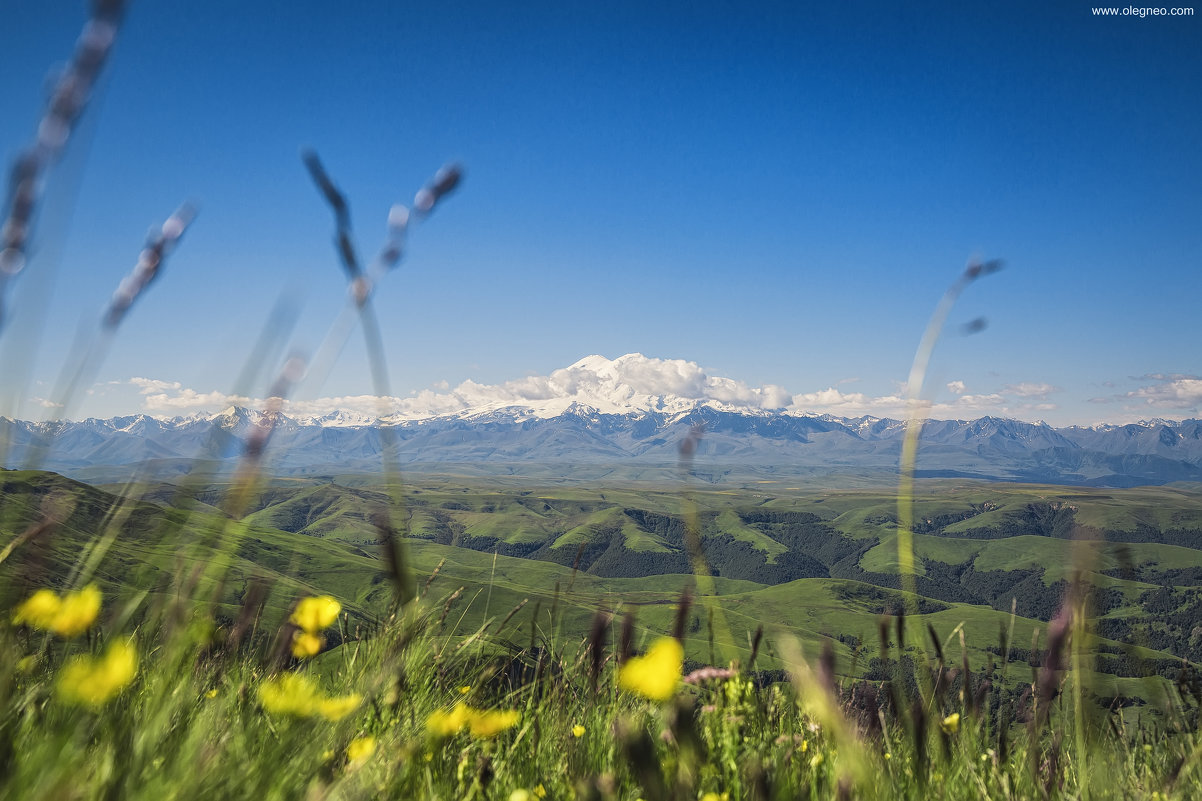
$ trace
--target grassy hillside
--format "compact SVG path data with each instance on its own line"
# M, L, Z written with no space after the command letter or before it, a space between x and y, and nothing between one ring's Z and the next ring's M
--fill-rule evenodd
M897 573L896 508L887 495L864 491L764 491L760 484L739 493L625 488L508 488L427 481L404 488L402 521L410 528L409 557L418 581L433 599L455 595L443 624L452 635L497 626L518 606L499 634L518 642L548 631L550 610L556 613L552 634L570 639L584 636L598 608L620 616L632 611L641 633L671 629L681 592L698 586L692 572L695 557L703 555L721 603L699 599L688 622L686 646L690 659L720 663L749 656L749 639L758 626L793 634L814 649L830 648L843 672L862 674L878 647L880 616L906 607ZM1193 616L1202 612L1193 587L1202 585L1202 548L1156 541L1189 542L1188 532L1150 528L1150 519L1187 524L1202 505L1183 488L1093 491L938 482L938 493L918 502L915 543L925 621L944 633L963 625L970 662L986 666L1016 603L1015 642L1027 643L1055 612L1069 580L1080 573L1094 588L1094 606L1108 647L1155 666L1177 657L1196 659ZM256 583L270 588L263 621L269 630L298 596L334 593L361 625L369 625L387 610L392 591L384 576L372 511L389 498L383 487L347 486L330 479L270 481L249 496L244 520L229 519L229 487L155 484L130 501L49 473L4 471L2 534L11 541L53 506L62 520L32 547L18 547L4 566L14 596L40 583L63 584L99 533L115 534L94 575L105 590L128 595L144 589L153 597L169 596L181 565L199 566L196 581L231 612ZM692 553L685 538L689 525L700 526L702 554ZM1076 525L1078 513L1100 522L1104 509L1108 529ZM1144 601L1153 597L1165 616L1149 615ZM1147 541L1120 542L1125 531Z
M95 583L104 602L84 644L41 637L9 612L0 624L0 754L18 754L0 785L23 797L78 797L68 787L101 788L111 797L408 797L664 799L822 797L919 798L1045 797L1054 786L1075 797L1134 797L1155 786L1173 798L1190 798L1202 776L1188 768L1202 752L1195 730L1202 694L1187 662L1202 645L1202 550L1193 536L1188 492L1178 514L1148 508L1175 496L1110 491L1102 500L1109 529L1076 523L1087 501L1028 488L943 483L919 503L917 596L903 591L897 569L895 509L886 496L869 492L738 492L474 486L429 481L400 490L319 480L269 481L251 491L195 481L124 489L126 497L49 473L5 470L0 473L0 607L12 610L38 590ZM376 513L392 495L404 501L393 522L410 533L403 553L419 597L399 611ZM315 642L322 653L305 663L288 616L300 599L321 594L337 598L342 612ZM625 671L658 650L672 631L681 634L681 663L670 665L666 694L643 698ZM1058 607L1071 588L1089 593L1090 612L1067 639ZM73 677L84 670L108 672L80 690ZM712 678L681 684L680 675L705 666ZM126 667L95 667L128 652ZM701 557L710 576L692 574ZM72 700L104 691L100 702Z

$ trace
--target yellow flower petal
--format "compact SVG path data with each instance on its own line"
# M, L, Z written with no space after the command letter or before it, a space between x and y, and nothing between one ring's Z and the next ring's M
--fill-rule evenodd
M259 698L264 708L274 714L306 717L315 714L317 705L320 698L316 684L308 676L292 673L287 673L262 683L259 688Z
M304 631L295 631L291 647L292 655L299 659L309 659L319 654L324 644L324 639L315 634Z
M320 716L332 721L340 720L358 708L362 701L362 696L358 694L349 695L332 698L323 698L318 701L317 712Z
M12 619L13 624L24 624L38 629L49 630L59 611L62 602L58 595L49 589L41 589L17 607Z
M586 732L585 726L577 724L572 728L572 733L575 738L579 738L583 736Z
M38 591L18 607L13 617L13 623L28 625L38 629L51 631L61 636L71 638L82 634L93 624L100 611L102 596L96 585L89 585L79 590L70 592L61 598L51 590L43 589Z
M309 634L313 634L332 625L336 621L341 609L341 604L330 595L303 598L297 605L289 619L292 623Z
M953 734L957 732L960 724L960 713L953 713L943 719L941 725L944 731L949 734Z
M496 710L494 711L474 711L469 720L469 730L473 736L483 738L490 738L515 725L521 716L517 710Z
M663 702L673 697L680 678L683 664L683 648L677 639L664 637L653 643L644 656L630 658L619 672L618 683L622 689L641 695L651 700Z
M348 761L353 764L360 764L364 762L372 756L376 749L376 738L369 736L365 736L353 739L348 746L346 752Z
M100 611L102 597L99 589L94 585L89 585L81 590L70 592L65 595L51 628L56 633L65 637L75 637L86 631L95 621Z
M427 718L427 730L431 735L443 737L451 736L467 728L474 737L490 738L516 724L521 716L516 710L498 710L490 711L476 710L459 701L450 712L443 710L436 710Z
M259 686L259 697L264 709L275 714L302 717L320 716L332 721L340 720L358 707L362 699L360 695L356 694L332 698L324 696L311 678L297 673L288 673L264 682Z
M429 715L427 722L427 729L429 733L438 736L453 736L467 725L472 712L469 707L460 702L449 712L442 710L437 710Z
M105 703L131 682L137 671L137 653L133 646L125 642L115 642L109 646L104 655L98 658L84 656L74 658L64 666L58 678L57 687L58 694L67 702L97 707Z

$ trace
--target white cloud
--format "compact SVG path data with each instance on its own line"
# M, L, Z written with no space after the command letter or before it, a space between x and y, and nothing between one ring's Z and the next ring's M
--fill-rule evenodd
M774 385L754 387L732 379L710 375L695 362L652 358L635 353L610 360L600 356L589 356L568 367L552 371L548 376L530 376L494 385L486 385L467 380L448 392L424 391L402 403L401 414L418 415L424 410L434 414L465 410L470 408L514 405L552 408L577 402L614 412L635 408L656 408L660 399L676 397L691 401L712 401L765 409L776 409L788 406L793 398L785 389Z
M146 395L173 390L179 390L183 386L178 382L171 382L141 377L134 377L128 380L130 384L138 388L141 394Z
M881 417L906 418L912 403L900 393L880 396L871 396L861 393L843 393L833 387L815 392L794 395L794 404L789 409L795 413L818 412L851 417L866 415ZM985 414L1006 413L1005 398L997 393L984 395L962 394L952 402L930 404L921 401L918 405L923 414L939 418L957 418Z
M1202 379L1183 376L1146 376L1161 383L1141 387L1128 393L1125 397L1155 407L1173 409L1192 410L1202 404Z
M640 409L680 411L699 401L762 410L783 409L795 414L822 413L851 417L865 416L905 418L911 405L901 383L881 396L839 389L854 378L824 389L794 394L777 385L752 386L741 381L711 374L695 362L677 359L658 359L634 353L611 359L593 355L546 375L532 375L496 384L483 384L469 379L453 387L444 381L403 398L353 395L289 401L287 413L298 416L323 415L337 409L372 417L394 414L405 419L420 419L443 415L486 412L507 407L530 409L535 415L548 416L561 413L573 403L594 407L605 413L622 413ZM966 382L957 380L945 385L954 397L944 402L920 404L923 414L942 419L968 419L988 414L1002 416L1055 410L1045 397L1058 389L1046 384L1023 383L992 393L969 394ZM166 416L217 410L233 405L263 408L265 400L185 387L178 382L136 377L127 382L140 392L145 411ZM1202 395L1202 381L1196 381L1198 394Z
M220 409L231 405L250 406L261 406L265 401L256 401L246 397L214 391L202 393L192 389L183 387L181 383L176 381L165 381L140 377L132 377L128 383L135 386L143 397L143 406L148 412L178 414L182 412Z
M1144 375L1131 380L1151 382L1124 393L1088 398L1087 403L1108 407L1106 420L1100 422L1119 424L1136 422L1153 417L1163 416L1184 418L1198 416L1202 411L1202 378L1193 375L1156 373ZM1104 382L1102 386L1115 387L1114 382Z
M469 379L452 389L445 381L404 398L379 398L371 395L330 397L290 402L287 409L293 414L324 414L337 408L372 416L391 412L410 419L511 406L529 407L547 413L558 413L574 402L596 407L604 412L621 412L636 409L662 408L677 398L690 402L707 401L760 409L780 409L790 406L794 399L785 389L771 384L756 388L729 378L710 375L695 362L649 358L635 352L612 360L593 355L545 376L529 376L494 385L481 384ZM184 387L178 382L138 377L129 379L143 397L143 406L151 413L179 414L183 411L216 410L232 405L261 407L264 401L210 390L206 392Z
M1061 391L1061 388L1046 383L1026 382L1022 382L1018 384L1006 386L1003 390L1006 394L1015 395L1020 397L1045 399L1050 394Z

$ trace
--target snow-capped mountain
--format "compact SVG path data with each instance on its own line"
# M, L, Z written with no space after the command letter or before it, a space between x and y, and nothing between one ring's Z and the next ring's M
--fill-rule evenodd
M550 419L583 407L599 414L624 415L643 413L684 414L700 404L724 411L748 414L779 411L791 405L793 398L784 389L771 385L753 387L730 378L710 375L696 363L684 360L650 358L636 352L611 359L594 354L544 376L529 376L489 386L468 380L456 387L419 393L407 398L389 399L394 412L383 417L387 423L454 417L467 420L485 419L494 414L518 415L528 419Z
M579 392L533 404L490 405L408 420L402 413L382 420L347 411L309 417L270 414L233 406L216 414L160 419L144 415L39 424L0 418L0 435L11 444L6 467L32 465L75 475L111 480L138 465L153 476L184 472L197 463L233 466L242 455L251 432L272 430L266 464L280 474L376 472L389 433L396 438L402 462L413 470L471 469L480 472L548 471L564 476L578 470L599 476L601 467L617 469L676 468L682 441L701 432L691 462L693 470L713 475L758 473L820 475L883 473L896 470L906 422L876 417L843 418L766 408L763 396L749 395L729 401L649 394L615 383L604 407L583 402ZM1202 481L1202 420L1152 421L1120 426L1053 428L1045 424L987 417L971 420L931 420L923 427L918 466L920 474L1107 486Z

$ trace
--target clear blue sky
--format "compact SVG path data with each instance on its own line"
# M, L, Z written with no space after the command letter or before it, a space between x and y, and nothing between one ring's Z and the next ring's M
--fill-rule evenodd
M973 337L947 336L934 356L928 395L947 404L966 394L1013 416L1059 423L1197 416L1202 397L1202 314L1202 17L1096 18L1087 3L413 3L134 2L93 106L48 188L39 253L15 288L46 323L26 396L45 397L82 319L93 319L136 257L147 231L187 198L199 202L201 213L162 276L126 319L82 415L139 411L133 376L203 392L229 392L271 306L284 291L303 298L295 345L313 348L341 307L344 283L331 246L332 221L297 158L301 146L314 146L350 200L361 247L376 251L390 204L405 201L443 161L461 160L468 172L460 191L413 235L408 259L377 293L395 395L471 379L484 385L550 372L592 353L683 359L750 385L775 384L801 396L830 388L871 398L895 394L938 296L972 255L1005 258L1008 269L969 289L952 315L951 328L985 315L989 329ZM88 8L83 2L6 3L0 28L0 150L7 163L33 135L51 65L67 60ZM372 390L357 331L319 395L358 395ZM55 251L61 251L53 300L44 307L29 299Z

